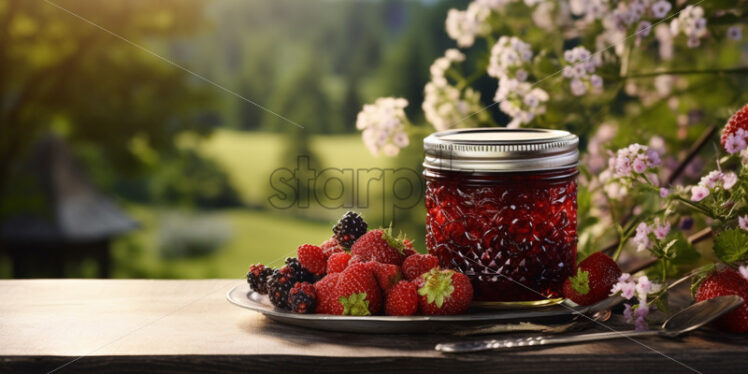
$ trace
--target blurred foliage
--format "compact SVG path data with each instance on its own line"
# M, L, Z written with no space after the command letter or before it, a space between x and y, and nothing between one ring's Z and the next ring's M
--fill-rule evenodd
M180 212L166 215L162 218L157 235L157 247L160 256L166 259L200 257L212 254L228 242L232 235L230 228L225 220L214 216L203 216Z

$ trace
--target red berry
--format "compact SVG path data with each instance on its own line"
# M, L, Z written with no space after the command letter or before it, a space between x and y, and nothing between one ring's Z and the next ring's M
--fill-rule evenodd
M344 248L338 244L337 240L333 236L327 240L320 245L326 258L329 258L332 254L340 252L345 252Z
M315 245L309 244L305 244L298 247L297 257L302 266L312 273L319 275L324 274L326 266L326 258L321 248Z
M590 305L600 301L608 297L611 289L622 273L616 262L602 252L595 252L580 262L574 275L566 279L563 285L563 295L580 305Z
M737 295L741 297L745 300L748 300L748 281L733 269L727 268L727 269L713 273L706 278L701 284L696 294L696 300L701 301L719 296L732 295ZM716 326L724 330L741 333L748 332L748 303L744 302L741 306L726 314L716 321Z
M613 259L601 252L595 252L583 260L577 267L576 273L564 281L563 291L564 297L570 299L580 305L590 305L606 298L610 295L610 290L621 275L621 270Z
M416 314L417 310L418 310L419 298L416 285L411 282L403 280L392 287L387 295L385 307L385 314L392 316L407 316Z
M341 273L331 273L333 274L328 274L320 280L313 284L314 286L317 297L317 302L316 313L321 314L329 314L342 315L344 307L339 302L336 296L336 286Z
M366 263L360 263L349 265L340 275L334 292L336 297L343 308L342 315L372 315L380 312L382 307L383 302L380 288L371 270L371 266Z
M347 252L339 252L331 254L327 261L326 271L328 274L341 272L347 267L351 257Z
M396 265L390 264L384 264L373 262L371 263L376 264L374 267L374 274L381 289L386 293L396 284L403 278L400 268Z
M394 264L400 266L405 258L403 253L404 247L403 240L392 236L389 230L377 229L368 232L362 236L355 242L351 248L351 254L355 256L359 256L365 260L371 260L383 263Z
M406 279L411 281L420 276L420 275L429 271L433 268L439 266L439 261L435 256L427 254L415 254L406 258L403 263L402 268L403 273Z
M469 279L466 275L452 270L442 270L437 267L415 279L415 284L418 288L419 300L419 304L421 312L427 315L452 315L461 314L466 312L473 298L473 288Z
M406 258L410 256L419 253L414 250L413 243L412 241L406 238L403 241L404 248L403 253L404 254Z
M748 103L744 107L739 110L729 119L727 123L723 129L721 137L721 143L724 147L726 143L728 136L734 134L739 129L743 129L744 131L748 131Z
M289 292L288 301L291 310L297 313L314 313L317 303L317 295L314 286L308 282L297 282Z

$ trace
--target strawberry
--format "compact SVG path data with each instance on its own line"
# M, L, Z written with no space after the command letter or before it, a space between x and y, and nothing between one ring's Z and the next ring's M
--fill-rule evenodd
M743 129L744 131L748 131L748 103L744 107L739 110L729 119L727 123L723 129L721 136L721 143L724 147L729 136L736 133L738 129Z
M730 295L737 295L741 297L745 300L748 300L748 281L737 272L730 268L710 274L700 285L696 294L696 300L701 301L719 296ZM741 306L721 317L715 322L716 326L724 330L740 333L748 332L748 303L744 302Z
M302 266L315 275L321 275L325 273L326 261L322 248L311 244L305 244L298 247L297 257Z
M326 259L330 257L332 254L340 252L345 252L344 248L338 244L337 240L333 236L331 238L322 243L320 246L322 249Z
M438 259L434 256L429 254L415 254L406 258L403 263L402 268L403 273L406 279L411 281L435 267L438 267L439 263Z
M359 256L365 260L371 260L383 263L394 264L400 266L405 258L403 251L405 247L402 239L392 236L390 229L376 229L368 232L362 236L355 242L351 248L351 254L355 256Z
M406 237L403 241L404 248L403 253L404 254L406 258L410 256L419 253L414 250L413 242L407 238Z
M341 272L347 267L351 257L347 252L336 252L331 255L327 260L326 271L328 274L333 273Z
M385 305L385 314L392 316L407 316L416 314L419 303L419 297L416 285L411 282L402 280L392 287L387 295Z
M461 314L466 312L473 298L473 288L469 279L466 275L452 270L444 270L435 268L423 274L414 281L418 288L419 300L419 305L421 312L427 315L452 315Z
M381 289L386 293L403 278L400 268L396 265L390 264L384 264L373 262L372 263L377 265L374 268L374 274Z
M595 252L586 258L578 264L576 274L566 279L563 285L563 295L580 305L591 305L608 297L611 289L622 273L616 262L602 252Z
M346 315L370 315L378 313L381 309L383 304L381 291L370 266L367 263L351 264L341 273L336 285L334 293L340 305L342 305L343 309L341 314Z
M317 297L317 302L316 313L321 314L329 314L342 315L344 309L337 299L335 289L341 273L332 273L327 275L320 280L313 284Z

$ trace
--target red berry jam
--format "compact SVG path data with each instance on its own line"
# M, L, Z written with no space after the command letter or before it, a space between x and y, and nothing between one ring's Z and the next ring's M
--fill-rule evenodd
M426 139L425 177L427 185L425 198L427 211L426 227L427 231L426 244L430 253L438 257L441 266L455 269L469 276L474 285L476 301L526 301L557 297L566 278L571 275L576 260L577 222L576 178L577 138L567 132L546 130L467 129L437 133Z

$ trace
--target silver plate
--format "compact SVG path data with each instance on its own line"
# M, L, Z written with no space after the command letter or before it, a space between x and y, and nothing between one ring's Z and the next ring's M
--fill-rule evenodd
M299 314L276 309L270 303L267 297L251 291L247 283L243 283L230 289L227 294L228 301L237 306L261 313L270 319L285 324L320 330L360 333L451 333L461 331L467 328L477 328L483 326L494 326L499 324L514 325L527 322L538 323L553 323L569 321L579 314L588 314L607 309L619 303L619 297L612 297L590 306L577 306L567 301L561 304L526 310L489 310L471 309L467 314L451 316L345 316L314 314Z

